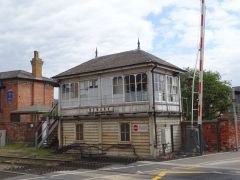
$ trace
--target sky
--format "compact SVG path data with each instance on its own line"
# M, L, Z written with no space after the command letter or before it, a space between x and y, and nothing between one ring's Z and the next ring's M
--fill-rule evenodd
M182 68L190 67L194 68L197 52L199 47L200 25L200 0L86 0L0 0L0 72L20 69L31 72L31 66L30 61L33 56L33 51L38 50L44 62L43 69L44 76L51 77L68 69L95 57L95 50L97 46L99 56L130 50L137 49L137 39L140 38L141 49L159 57ZM221 74L223 80L229 80L234 87L240 85L240 65L239 61L240 55L240 0L206 0L206 9L205 58L204 67L206 70L217 71Z

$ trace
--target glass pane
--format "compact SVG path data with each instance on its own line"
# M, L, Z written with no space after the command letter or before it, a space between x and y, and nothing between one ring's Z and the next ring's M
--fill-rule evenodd
M122 77L119 77L118 80L118 84L120 85L124 84L123 83Z
M126 132L130 133L128 132L130 132L130 128L129 125L130 127L129 123L125 123L126 127Z
M113 86L116 86L118 84L117 81L117 77L114 77L113 80Z
M74 88L74 83L71 83L70 90L68 91L73 92Z
M77 124L76 127L76 139L79 140L83 140L83 124Z
M125 92L128 93L130 92L130 88L129 84L126 84L125 87Z
M137 74L136 78L136 82L139 83L143 82L142 81L141 74Z
M121 133L125 131L125 126L124 125L126 124L122 123L121 126Z
M120 133L121 137L121 141L129 141L130 139L130 124L128 123L121 123L120 128L121 132Z
M135 92L135 84L131 84L130 87L130 91Z
M147 91L147 83L143 83L142 85L142 89L143 91Z
M129 84L129 76L125 76L125 84Z
M143 84L139 83L137 85L137 91L142 91L142 85Z
M144 72L144 74L142 74L142 82L148 83L147 82L147 76Z
M121 133L121 141L125 141L125 134L123 133Z
M126 133L125 137L125 141L130 141L130 134L128 133Z
M130 82L131 84L135 84L135 76L134 75L130 75Z
M62 86L62 93L65 93L66 91L66 85L64 83Z

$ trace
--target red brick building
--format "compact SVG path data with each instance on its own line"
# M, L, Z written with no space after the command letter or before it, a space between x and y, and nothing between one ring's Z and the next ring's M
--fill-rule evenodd
M34 120L38 120L34 114L28 113L15 113L24 109L29 109L38 107L46 109L51 109L53 105L54 100L53 93L54 87L58 85L54 80L42 76L42 68L43 62L40 58L38 52L34 50L34 56L31 61L32 69L32 73L21 70L10 71L4 72L0 72L0 124L12 122L27 122L32 123L37 122Z

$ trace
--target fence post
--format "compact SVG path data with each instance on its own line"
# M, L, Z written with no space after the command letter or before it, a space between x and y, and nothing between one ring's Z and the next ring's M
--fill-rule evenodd
M171 144L172 152L174 152L174 143L173 130L173 124L170 125L171 137Z
M220 144L221 146L220 141L220 126L219 119L217 119L216 128L216 139L217 151L220 152L220 147L221 149Z

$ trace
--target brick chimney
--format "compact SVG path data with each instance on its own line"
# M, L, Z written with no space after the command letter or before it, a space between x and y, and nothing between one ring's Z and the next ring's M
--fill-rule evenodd
M34 51L34 57L33 57L31 62L32 66L32 71L33 77L34 75L37 79L38 78L42 77L42 67L43 63L42 59L39 58L39 54L38 51Z

